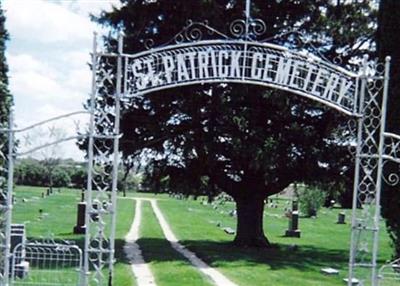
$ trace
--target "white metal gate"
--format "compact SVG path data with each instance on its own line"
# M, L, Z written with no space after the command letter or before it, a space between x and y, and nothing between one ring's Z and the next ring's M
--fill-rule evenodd
M382 266L379 271L379 286L393 286L400 285L400 258Z
M80 283L82 264L82 251L78 246L65 243L60 243L52 241L39 241L35 242L21 243L16 246L12 254L12 258L11 285L18 285L22 286L27 285L49 285L54 286L59 285L70 286L83 285Z

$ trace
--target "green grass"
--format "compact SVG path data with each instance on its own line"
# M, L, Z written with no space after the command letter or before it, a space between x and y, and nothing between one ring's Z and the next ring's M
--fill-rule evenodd
M234 209L234 203L228 203L215 210L209 205L201 205L199 201L185 200L160 200L159 204L176 235L189 248L214 267L220 270L240 285L314 285L343 285L342 279L346 277L347 273L348 254L350 233L350 225L336 225L337 215L340 209L323 209L317 219L305 218L300 219L301 239L282 237L288 225L288 219L283 216L283 201L278 209L266 209L264 228L271 242L275 244L275 248L266 250L258 249L239 249L231 244L233 236L224 233L217 225L235 227L235 219L227 214ZM380 264L390 258L391 252L388 237L383 227L381 234ZM320 273L321 267L333 267L340 270L340 276L325 276ZM347 210L347 220L352 212ZM297 245L294 251L293 245Z
M141 238L137 241L142 250L145 261L150 263L150 267L155 277L157 285L168 286L185 285L208 286L212 285L202 274L189 264L186 259L177 252L171 247L169 242L164 239L164 235L152 210L149 202L143 202L142 209L142 223Z
M55 239L73 240L83 249L84 235L77 235L73 234L73 228L76 223L77 204L80 200L80 190L62 189L60 193L56 192L48 197L41 198L41 193L46 191L46 188L18 186L15 191L16 202L13 212L13 223L25 223L28 239L31 240L43 238L49 238L51 234ZM132 222L134 214L134 201L118 200L117 224L116 229L116 239L115 243L116 249L116 259L114 280L116 285L121 286L135 285L132 273L123 253L124 238ZM38 212L42 209L42 215Z
M227 214L234 209L234 203L227 203L214 209L211 205L202 205L200 201L172 199L166 195L158 195L129 193L130 198L139 197L156 198L160 207L178 238L201 258L222 272L230 279L242 286L265 285L281 286L286 285L306 286L313 285L344 285L341 279L347 276L347 270L350 229L350 225L336 225L337 215L342 209L322 209L317 219L300 218L301 239L282 237L288 225L288 219L283 215L287 200L283 199L276 200L280 206L276 209L267 208L265 212L265 223L264 228L269 239L276 247L267 250L257 249L239 249L232 245L233 236L227 234L218 226L235 228L235 219ZM52 233L57 238L76 240L81 246L84 236L71 234L76 221L76 205L80 198L80 191L66 189L42 200L41 195L45 188L17 187L15 192L17 201L13 214L13 222L26 223L28 237L33 238L45 237ZM185 285L196 286L211 285L209 281L189 264L184 257L171 248L170 244L166 241L148 202L143 202L143 211L141 227L141 238L138 242L142 250L144 258L149 263L159 286ZM116 254L117 262L115 266L114 284L120 286L135 285L133 275L123 252L124 238L129 229L133 219L135 202L129 198L118 200L116 239ZM391 252L388 236L382 223L379 259L380 264L391 258ZM340 276L325 276L320 273L320 269L327 266L340 269ZM346 221L350 220L351 211L346 209ZM40 216L39 209L43 211Z

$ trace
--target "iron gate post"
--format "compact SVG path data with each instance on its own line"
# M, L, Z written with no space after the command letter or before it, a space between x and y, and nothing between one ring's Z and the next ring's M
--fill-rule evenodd
M379 245L379 227L381 212L381 196L383 176L383 159L385 143L385 136L387 104L389 83L390 71L390 57L385 58L384 80L383 93L381 107L381 117L379 137L379 146L378 171L376 181L375 209L374 220L375 230L373 234L373 241L374 239L372 258L372 267L371 279L373 286L377 286L379 281L378 282L377 269L377 260Z
M113 150L113 162L112 179L111 202L112 206L111 213L111 225L110 244L109 267L109 276L110 286L112 285L113 277L113 271L115 248L115 232L116 228L117 206L117 188L118 178L119 156L119 149L120 115L120 101L122 90L121 92L122 69L123 38L123 36L120 32L118 39L118 48L117 71L117 77L115 99L115 114L114 127Z
M87 185L85 193L86 206L85 215L85 233L84 256L84 260L82 272L82 286L88 285L90 269L89 260L90 234L90 217L92 206L92 182L93 160L94 152L93 148L94 140L94 125L95 99L97 90L96 87L97 58L97 34L94 32L93 39L92 64L92 83L90 100L89 107L90 118L88 140L88 152L87 181Z
M6 209L6 226L5 241L5 245L4 268L5 266L4 273L5 286L9 285L10 268L11 250L11 232L12 212L13 204L12 200L13 192L13 180L14 158L14 132L13 128L14 124L14 111L11 107L9 116L8 137L8 145L7 168L7 186Z

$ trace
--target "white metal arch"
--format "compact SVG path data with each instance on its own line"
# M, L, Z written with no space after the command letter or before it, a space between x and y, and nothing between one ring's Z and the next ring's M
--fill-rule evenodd
M124 97L132 96L139 93L144 94L156 91L196 84L213 83L236 83L251 84L283 90L317 101L348 115L357 115L358 99L358 75L307 53L299 53L274 44L254 42L239 40L208 40L174 45L153 49L133 55L122 54L124 61Z

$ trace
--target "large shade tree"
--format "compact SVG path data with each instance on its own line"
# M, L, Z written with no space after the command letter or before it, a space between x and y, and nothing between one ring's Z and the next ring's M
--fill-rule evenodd
M270 245L263 231L263 217L264 199L282 190L293 182L324 183L338 182L349 173L349 154L340 142L342 117L335 111L285 92L258 87L235 84L205 84L155 92L144 96L138 95L125 102L121 124L122 130L121 149L126 160L146 153L146 175L153 188L188 194L205 194L212 196L223 190L234 198L237 208L237 229L235 241L240 246L265 246ZM266 38L295 30L296 34L290 33L278 38L274 42L296 49L308 49L332 60L340 52L345 62L360 55L371 44L374 28L370 25L375 16L366 0L351 4L346 1L276 1L254 0L252 4L253 17L262 18L267 25ZM155 45L167 42L182 29L188 19L199 21L207 20L210 26L225 32L230 22L243 16L245 1L209 0L177 1L158 0L152 1L123 1L119 8L101 14L96 20L114 32L121 30L125 35L124 51L132 53L143 50L143 42L149 38L154 39ZM111 36L106 38L108 49L115 50L116 40ZM307 39L307 43L298 44L297 36Z
M12 97L9 91L8 84L8 66L6 60L5 52L6 48L6 41L8 40L9 36L5 27L5 20L4 11L2 8L0 2L0 128L7 128L9 119L10 109L12 105ZM7 153L7 133L3 132L0 132L0 151L5 154ZM0 156L0 166L5 164L4 159L5 157ZM0 168L0 177L5 175ZM5 199L0 197L1 200Z
M7 124L9 114L12 103L12 98L8 88L8 66L6 60L5 54L6 46L6 42L9 36L5 28L5 21L4 10L0 7L0 123ZM0 147L4 143L5 137L0 134Z
M388 117L386 129L390 132L400 134L400 118L399 114L400 100L400 40L398 36L400 33L400 1L392 0L381 0L380 4L377 39L378 54L382 62L386 56L391 56L391 67L388 106ZM400 216L398 215L400 211L400 194L399 185L392 187L386 186L382 193L382 213L386 220L388 231L395 246L394 257L400 257ZM398 173L398 168L397 163L390 166L384 171Z

